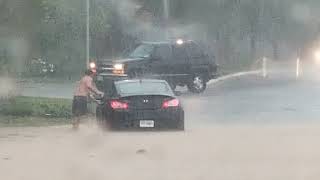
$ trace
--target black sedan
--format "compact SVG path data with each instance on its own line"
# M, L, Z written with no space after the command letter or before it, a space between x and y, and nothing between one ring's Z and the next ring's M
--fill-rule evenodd
M143 130L168 129L184 130L184 111L179 100L175 96L172 90L167 82L163 80L152 80L141 79L137 80L123 80L114 82L112 89L113 89L112 93L102 99L96 109L96 114L99 124L114 130L136 129Z

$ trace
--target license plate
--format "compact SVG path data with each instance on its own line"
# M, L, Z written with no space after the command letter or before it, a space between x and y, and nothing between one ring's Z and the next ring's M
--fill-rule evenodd
M140 120L140 127L143 128L153 128L154 126L154 121L152 120Z
M99 81L103 81L103 77L101 76L97 76L97 80Z

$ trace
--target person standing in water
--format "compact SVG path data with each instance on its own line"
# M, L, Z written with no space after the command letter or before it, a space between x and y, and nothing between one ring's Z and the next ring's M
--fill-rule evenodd
M72 116L73 114L72 121L73 129L78 129L79 127L80 121L83 116L87 115L88 108L87 110L87 108L88 98L91 92L92 93L102 96L104 95L104 93L100 91L94 86L93 82L93 78L95 74L95 72L89 69L90 70L86 70L85 75L81 79L78 84L75 90L73 99L72 108Z

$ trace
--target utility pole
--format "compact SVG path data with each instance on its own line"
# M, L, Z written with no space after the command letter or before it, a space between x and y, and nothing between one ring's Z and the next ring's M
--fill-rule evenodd
M87 16L86 23L86 66L89 67L90 59L89 61L90 57L90 0L86 0L86 8L87 8L86 12Z
M169 13L170 9L170 5L169 2L170 4L169 0L163 0L163 4L164 8L163 6L164 11L163 14L164 12L165 26L165 38L167 38L168 40L169 36L169 26L168 28L169 24L170 12Z

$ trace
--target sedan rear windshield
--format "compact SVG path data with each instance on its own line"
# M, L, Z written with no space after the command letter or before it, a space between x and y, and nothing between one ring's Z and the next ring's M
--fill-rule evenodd
M116 89L119 95L122 96L141 95L162 95L173 96L173 93L169 86L166 83L162 82L128 82L124 83L116 83Z

